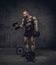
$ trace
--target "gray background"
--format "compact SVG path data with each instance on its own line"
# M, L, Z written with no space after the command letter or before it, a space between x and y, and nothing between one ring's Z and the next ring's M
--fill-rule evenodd
M21 46L24 44L23 41L24 28L21 29L16 31L14 29L12 26L13 23L18 22L20 25L22 17L22 13L24 10L28 10L30 14L30 15L35 16L36 16L39 22L39 26L40 36L39 38L36 38L36 47L39 48L49 48L53 49L54 48L55 50L56 46L56 42L55 44L56 40L56 35L55 37L56 28L55 23L56 25L55 18L56 14L55 1L49 1L51 0L47 1L49 0L46 1L42 0L44 1L40 0L39 1L35 0L26 0L28 1L24 0L0 0L0 47L11 47L9 48L13 47L17 47L18 45Z

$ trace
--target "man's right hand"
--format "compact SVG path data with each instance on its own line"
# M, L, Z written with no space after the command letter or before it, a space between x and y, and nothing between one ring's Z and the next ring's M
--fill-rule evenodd
M18 22L14 23L12 25L14 28L16 26L17 28Z
M39 37L40 36L40 32L38 31L39 32L34 32L34 37Z
M11 25L16 28L14 29L16 30L20 28L20 26L18 24L18 22L14 23Z
M19 29L21 27L19 26L14 28L16 29L15 30Z

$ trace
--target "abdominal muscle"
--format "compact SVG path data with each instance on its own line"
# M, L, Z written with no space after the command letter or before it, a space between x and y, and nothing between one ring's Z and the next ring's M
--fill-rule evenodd
M30 22L26 24L26 27L30 26L32 24Z

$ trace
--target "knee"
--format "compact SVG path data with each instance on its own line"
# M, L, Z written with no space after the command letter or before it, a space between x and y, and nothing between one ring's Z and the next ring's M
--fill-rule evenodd
M36 41L33 39L31 39L32 44L34 42Z
M27 44L27 40L24 40L24 44Z
M35 44L35 40L31 40L31 45L34 46Z
M28 40L24 40L24 45L27 45L28 44Z
M28 46L28 40L24 40L24 45L27 46Z
M25 41L24 46L27 50L29 47L28 43L26 42Z
M24 38L24 43L27 44L28 40Z

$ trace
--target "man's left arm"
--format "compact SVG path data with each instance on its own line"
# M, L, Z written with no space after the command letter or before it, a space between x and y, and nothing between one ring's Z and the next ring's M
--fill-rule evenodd
M38 29L38 21L36 17L33 17L34 21L35 30L34 37L39 37L40 35L40 33Z
M35 31L38 32L38 21L36 17L33 17L34 23Z

